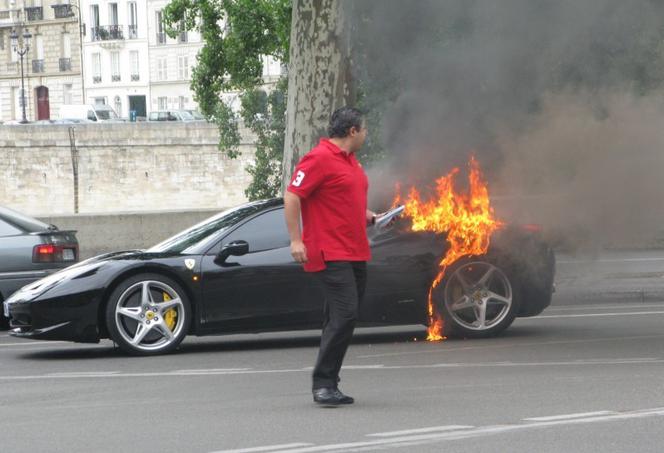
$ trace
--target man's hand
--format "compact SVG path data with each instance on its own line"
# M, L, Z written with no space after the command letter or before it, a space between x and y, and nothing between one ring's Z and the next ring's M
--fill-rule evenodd
M395 216L391 218L389 222L385 225L382 227L385 228L392 227L395 223L400 217L401 216ZM390 211L385 211L387 212L384 212L376 214L376 219L377 221L382 217L388 213Z
M306 263L308 259L307 258L307 252L306 247L302 241L291 241L291 254L295 261L299 263Z

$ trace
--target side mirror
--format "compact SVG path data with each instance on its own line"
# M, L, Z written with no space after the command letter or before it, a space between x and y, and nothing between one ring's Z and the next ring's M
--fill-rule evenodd
M239 240L227 244L222 247L220 251L217 255L215 259L215 263L219 264L224 263L226 259L230 256L241 256L247 254L249 251L249 244L245 241Z

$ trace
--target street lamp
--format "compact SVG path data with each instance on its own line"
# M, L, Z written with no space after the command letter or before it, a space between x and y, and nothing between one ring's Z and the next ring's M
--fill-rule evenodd
M72 3L70 3L68 8L75 8L77 12L78 16L79 39L80 53L80 67L81 79L82 99L82 103L85 104L85 84L84 71L83 48L83 37L85 33L85 25L82 23L80 6ZM69 17L75 17L75 13L70 9Z
M22 119L20 123L24 124L28 122L26 115L26 106L24 82L24 62L23 64L24 57L28 52L30 48L30 42L32 35L29 33L27 28L23 28L22 40L19 44L19 36L15 29L13 29L10 36L12 49L20 56L21 80L21 93L22 115Z

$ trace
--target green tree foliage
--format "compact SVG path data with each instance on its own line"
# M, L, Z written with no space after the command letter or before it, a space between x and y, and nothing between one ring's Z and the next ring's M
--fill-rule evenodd
M280 180L285 116L286 81L281 80L270 94L260 89L262 85L263 60L264 56L271 56L285 63L288 59L291 18L291 0L172 0L163 11L168 35L174 37L183 30L197 30L205 43L197 58L197 63L192 72L192 91L202 113L218 126L220 134L219 148L233 158L238 156L240 140L237 117L220 95L225 92L237 91L241 93L242 108L240 115L246 124L257 136L256 162L248 170L254 179L245 193L251 200L278 195L278 186L274 186L274 179Z

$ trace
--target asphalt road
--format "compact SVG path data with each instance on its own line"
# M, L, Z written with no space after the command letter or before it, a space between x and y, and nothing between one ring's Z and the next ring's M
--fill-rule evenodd
M503 336L486 340L450 340L439 343L426 343L422 326L358 330L342 371L341 389L358 399L352 406L327 410L313 405L310 394L310 372L317 350L318 332L243 335L187 339L175 355L137 359L122 355L109 341L96 345L24 341L0 334L0 451L11 452L307 452L392 450L414 452L661 452L664 441L664 297L658 298L658 284L664 286L664 252L606 254L596 258L560 257L557 300L542 316L518 320Z

